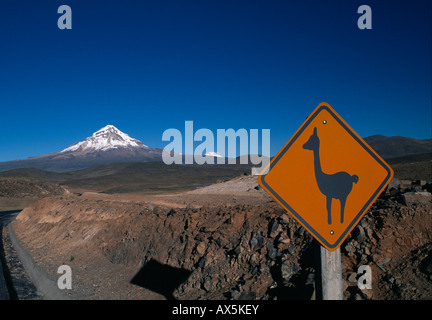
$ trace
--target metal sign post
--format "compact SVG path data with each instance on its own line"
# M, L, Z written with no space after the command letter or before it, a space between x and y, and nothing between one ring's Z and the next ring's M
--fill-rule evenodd
M322 294L322 300L343 300L342 283L341 256L340 248L334 251L327 250L324 246L320 246L321 268Z

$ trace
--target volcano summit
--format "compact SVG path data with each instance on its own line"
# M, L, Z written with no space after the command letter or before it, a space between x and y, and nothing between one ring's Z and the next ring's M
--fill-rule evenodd
M136 149L144 149L149 150L150 148L137 139L132 138L128 135L122 132L113 125L107 125L94 133L91 137L86 138L84 141L78 142L63 150L62 153L69 152L74 152L87 153L91 152L104 151L112 149Z

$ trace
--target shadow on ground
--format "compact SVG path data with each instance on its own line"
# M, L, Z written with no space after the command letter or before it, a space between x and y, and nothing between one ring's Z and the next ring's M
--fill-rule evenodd
M137 285L163 295L168 300L175 300L173 293L181 284L187 280L192 272L186 269L172 267L172 266L162 264L152 258L150 261L146 263L132 279L131 284Z

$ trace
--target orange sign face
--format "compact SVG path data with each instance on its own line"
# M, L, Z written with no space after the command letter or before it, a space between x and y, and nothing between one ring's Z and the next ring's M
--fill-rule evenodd
M387 163L326 103L321 103L306 120L293 136L270 162L270 169L266 175L259 175L258 180L259 184L326 248L331 251L336 250L367 211L393 177L393 171Z

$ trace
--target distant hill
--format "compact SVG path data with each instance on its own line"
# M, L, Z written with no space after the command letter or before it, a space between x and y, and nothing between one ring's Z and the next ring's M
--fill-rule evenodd
M375 135L364 138L364 139L382 158L387 159L403 157L405 156L419 154L432 153L432 139L427 139L423 140L399 136L389 137L381 135Z
M16 169L0 173L0 177L8 177L29 178L39 181L43 181L55 183L71 188L92 190L97 192L112 193L127 193L131 192L158 193L192 190L196 188L231 179L240 175L251 173L251 165L231 165L227 164L223 165L167 165L161 161L153 161L155 162L137 163L122 163L101 165L75 171L65 172L49 172L38 169Z
M133 138L111 125L107 125L94 133L83 141L78 142L59 152L48 154L41 156L18 160L4 162L0 162L0 172L16 169L31 168L39 169L52 172L66 172L88 168L99 165L130 162L130 163L141 162L161 162L162 158L162 149L148 147L138 140ZM380 135L374 135L363 139L384 159L388 159L419 154L432 153L432 139L421 140L412 138L398 136L392 137L388 137ZM235 158L236 163L244 163L253 164L249 155ZM214 157L215 161L220 158L220 154L214 152L206 154L206 157ZM225 159L227 164L229 159ZM256 166L260 166L259 162Z
M400 179L413 180L421 180L432 181L432 153L422 154L410 155L402 157L396 158L387 159L388 164L392 167L395 173L395 177Z

